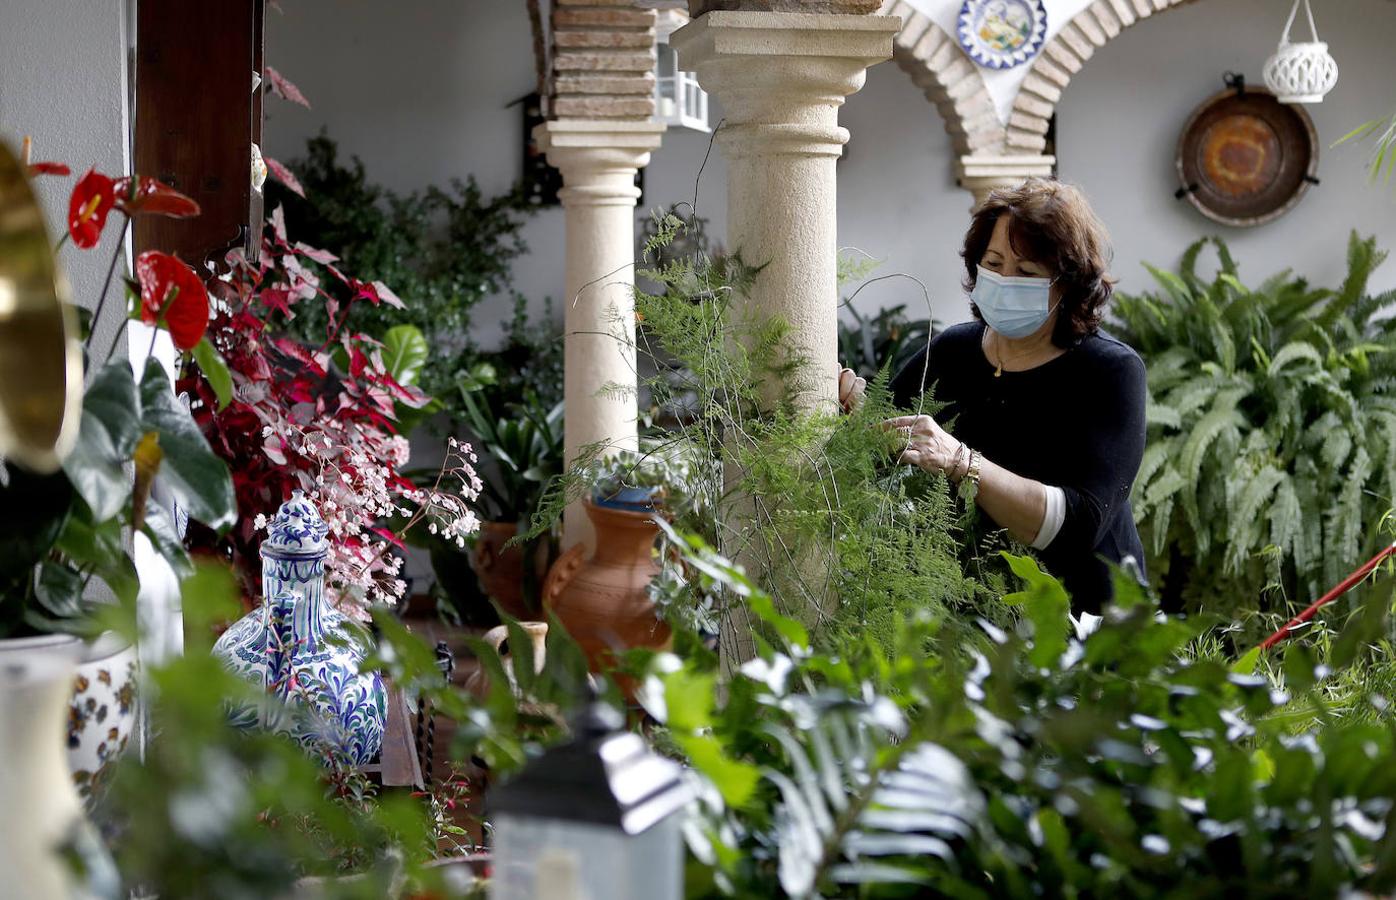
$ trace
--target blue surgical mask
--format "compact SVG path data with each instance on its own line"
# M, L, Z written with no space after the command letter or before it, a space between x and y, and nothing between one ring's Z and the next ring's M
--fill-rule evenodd
M1055 306L1050 303L1050 288L1054 280L1042 277L1026 277L1004 276L979 266L977 279L971 296L985 322L1003 337L1014 339L1034 334L1048 319Z

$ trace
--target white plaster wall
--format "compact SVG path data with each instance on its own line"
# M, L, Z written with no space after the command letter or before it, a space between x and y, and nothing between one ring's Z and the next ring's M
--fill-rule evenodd
M1345 273L1345 245L1350 228L1378 236L1381 246L1396 252L1396 182L1381 188L1366 181L1364 147L1329 147L1360 122L1390 113L1396 101L1396 81L1390 48L1396 40L1396 5L1387 0L1351 0L1314 4L1318 27L1340 67L1339 83L1323 104L1307 106L1319 134L1321 184L1313 187L1295 208L1279 220L1254 228L1224 227L1204 218L1187 202L1173 199L1178 183L1174 166L1177 136L1194 107L1222 87L1222 73L1228 70L1243 72L1251 83L1262 84L1261 69L1283 26L1288 4L1275 0L1198 0L1136 24L1100 50L1073 80L1058 107L1057 146L1060 176L1082 184L1113 233L1120 290L1133 291L1150 287L1151 280L1139 262L1173 267L1188 243L1205 234L1222 234L1241 265L1243 281L1256 282L1287 266L1320 285L1335 286ZM1373 277L1373 289L1396 288L1395 256Z
M1082 183L1114 234L1123 289L1146 287L1141 259L1170 266L1195 237L1221 230L1231 239L1245 275L1256 280L1287 264L1325 284L1340 278L1347 230L1355 225L1396 250L1396 190L1368 186L1361 164L1362 150L1326 146L1357 123L1382 113L1394 103L1389 47L1396 38L1396 5L1387 0L1344 0L1341 17L1325 2L1315 12L1343 72L1338 87L1323 105L1311 108L1324 148L1318 185L1288 217L1254 230L1221 229L1172 197L1174 144L1189 111L1218 87L1225 69L1244 70L1256 83L1288 11L1283 0L1201 0L1142 21L1097 53L1068 88L1060 107L1058 139L1062 176ZM487 190L502 191L519 175L520 121L509 102L533 89L529 28L523 3L402 1L389 6L368 0L299 0L268 19L268 59L305 90L315 107L309 111L274 100L269 105L266 146L271 155L289 159L325 124L344 150L362 155L373 179L404 190L474 173ZM971 197L953 186L952 151L938 114L890 61L870 69L865 89L849 98L840 119L854 134L839 167L839 240L884 260L877 274L909 273L926 284L942 322L965 318L958 255ZM642 209L690 201L710 135L671 129L648 167ZM524 231L533 252L516 266L516 284L528 297L564 303L562 214L555 208L536 213ZM717 237L725 232L725 163L714 149L699 184L698 207ZM863 311L901 302L916 310L924 301L918 286L895 278L869 287L855 301ZM478 335L488 343L507 304L500 298L477 311ZM1057 25L1066 21L1080 0L1049 3L1049 18ZM1380 287L1396 284L1395 259L1374 282ZM943 17L956 3L913 0Z
M930 296L936 319L957 322L968 313L959 284L961 270L958 252L972 201L970 194L954 185L954 151L939 115L896 64L887 61L869 69L864 90L847 98L840 121L852 134L844 159L839 164L839 243L851 253L864 252L882 261L871 277L896 276L867 285L853 300L859 312L871 314L886 306L906 304L908 315L917 318L927 315L922 285Z
M66 0L0 0L0 137L15 153L24 134L33 135L36 159L63 161L72 166L73 178L39 178L35 182L54 241L65 231L68 199L74 181L93 166L110 175L125 172L126 129L123 103L126 81L125 3ZM115 249L119 230L112 222L98 247L85 251L66 244L59 260L71 283L75 302L92 308ZM124 315L119 287L114 287L94 338L94 346L104 353Z

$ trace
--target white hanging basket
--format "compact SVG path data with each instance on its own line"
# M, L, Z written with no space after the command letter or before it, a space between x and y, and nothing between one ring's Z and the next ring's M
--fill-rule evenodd
M1302 0L1309 20L1313 41L1291 43L1288 37L1301 0L1295 0L1276 53L1267 60L1264 66L1263 75L1266 85L1279 101L1286 103L1320 103L1337 82L1338 70L1336 62L1328 52L1327 44L1319 40L1308 0Z

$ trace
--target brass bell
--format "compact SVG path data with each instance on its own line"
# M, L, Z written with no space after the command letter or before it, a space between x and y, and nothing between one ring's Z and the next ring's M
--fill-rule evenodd
M57 268L55 256L24 165L4 144L0 142L0 456L39 474L56 470L77 439L83 392L83 363L76 316L68 300L68 286Z

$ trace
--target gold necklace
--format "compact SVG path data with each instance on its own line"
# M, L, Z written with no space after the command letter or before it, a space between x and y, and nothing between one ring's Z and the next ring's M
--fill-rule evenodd
M1037 348L1030 348L1027 350L1013 355L1005 359L1001 352L997 354L999 360L995 365L994 377L998 379L1002 375L1005 362L1015 360L1033 352ZM986 327L981 338L981 346L987 358L989 354L988 338L991 331Z

